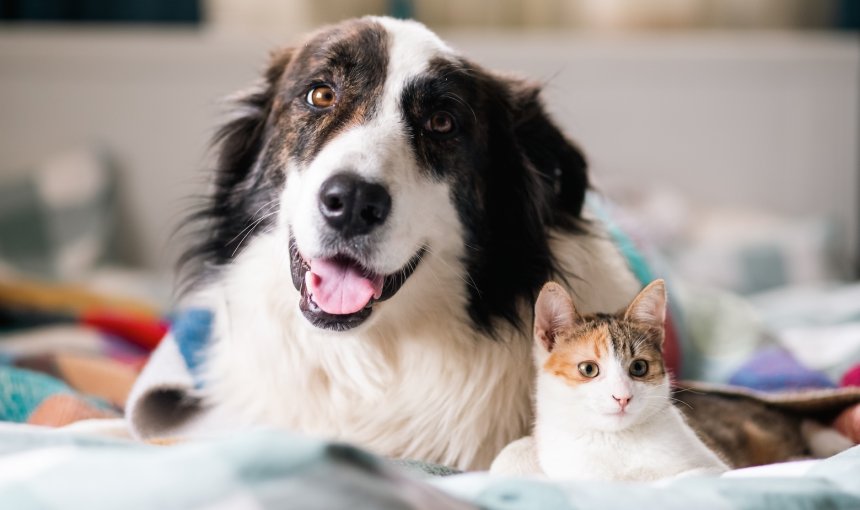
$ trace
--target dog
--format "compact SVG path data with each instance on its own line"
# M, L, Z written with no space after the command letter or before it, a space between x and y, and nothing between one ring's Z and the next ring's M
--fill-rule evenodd
M184 258L192 278L190 295L215 311L212 339L203 367L203 400L240 424L275 425L322 437L352 442L383 455L421 459L464 469L486 468L505 444L527 433L531 422L531 305L542 284L551 277L569 282L572 291L594 311L620 309L636 294L640 285L608 238L595 234L582 209L589 183L584 156L548 117L534 83L490 72L466 59L419 22L369 17L329 26L309 36L301 46L274 52L260 85L238 98L238 114L216 135L217 156L213 194L196 216L204 227L201 239Z
M193 395L210 416L222 416L236 426L268 425L353 443L385 456L418 459L464 469L486 469L504 445L529 433L532 417L531 314L535 296L547 279L562 281L586 313L620 310L637 294L640 285L619 250L583 206L590 182L583 154L552 121L540 99L539 85L492 72L468 60L418 22L368 16L321 29L296 47L275 52L259 85L239 98L236 116L216 135L217 159L211 196L193 218L201 227L199 240L183 259L190 280L187 300L212 310L211 336L203 351ZM164 342L140 378L151 380L173 348ZM188 398L166 393L170 417L182 415ZM131 405L130 420L142 431L144 406ZM162 378L156 384L168 389L172 383Z

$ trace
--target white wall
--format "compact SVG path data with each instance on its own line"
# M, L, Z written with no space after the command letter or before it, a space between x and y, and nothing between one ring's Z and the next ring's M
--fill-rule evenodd
M701 33L613 37L471 32L448 34L453 44L488 67L521 72L547 82L547 104L558 120L589 154L598 181L615 184L676 187L697 200L720 204L758 205L789 213L831 215L841 221L847 247L856 248L858 228L858 104L860 49L853 36ZM99 141L116 153L122 166L120 189L125 202L122 220L124 253L129 259L168 271L180 246L166 241L182 211L194 202L186 198L203 190L206 145L223 110L218 99L254 80L269 47L296 37L227 36L192 30L95 30L13 29L0 27L0 179L24 170L51 154L70 147Z

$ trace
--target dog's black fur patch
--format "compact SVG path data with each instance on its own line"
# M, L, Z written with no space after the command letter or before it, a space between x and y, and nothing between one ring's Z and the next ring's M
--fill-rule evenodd
M464 60L448 61L440 59L432 63L427 74L414 80L402 93L401 108L414 134L412 139L415 155L432 176L450 182L453 196L466 236L471 318L482 329L492 331L493 320L499 317L521 327L518 306L523 299L532 304L541 285L559 272L549 247L548 229L553 227L578 233L583 225L579 219L588 183L585 158L564 136L547 115L539 99L539 87L514 79L500 77ZM423 128L426 121L436 111L445 111L454 116L458 130L441 138Z
M279 99L276 103L277 131L290 158L303 164L309 164L331 138L345 129L368 121L374 116L384 84L388 63L388 34L380 24L366 20L343 23L319 34L298 50L284 77ZM310 87L323 84L331 86L336 92L336 104L329 110L320 110L308 105L305 98Z

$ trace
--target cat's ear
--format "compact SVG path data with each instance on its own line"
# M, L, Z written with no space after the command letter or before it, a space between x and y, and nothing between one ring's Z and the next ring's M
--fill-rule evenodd
M652 327L663 329L666 316L667 296L664 282L661 278L652 282L641 291L632 302L627 309L624 315L624 319L646 324Z
M572 327L579 318L571 298L567 291L556 282L548 282L543 287L535 304L534 336L536 343L547 352L551 352L554 347L557 334L564 329Z

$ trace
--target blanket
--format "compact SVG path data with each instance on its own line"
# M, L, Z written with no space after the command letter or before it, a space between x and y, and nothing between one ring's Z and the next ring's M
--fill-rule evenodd
M82 508L93 509L270 509L289 508L316 509L355 508L393 509L412 508L569 510L587 508L638 508L646 501L649 508L745 509L752 508L791 510L818 508L845 510L860 508L860 446L823 461L802 461L779 466L779 470L760 468L732 472L720 478L684 478L654 483L551 482L537 479L504 479L484 473L469 473L429 479L349 446L308 439L281 431L259 430L165 447L44 429L0 426L0 501L4 508L61 510Z
M142 303L116 296L105 296L75 287L19 282L0 282L0 421L60 426L86 419L122 416L128 394L149 354L169 328L157 311Z

